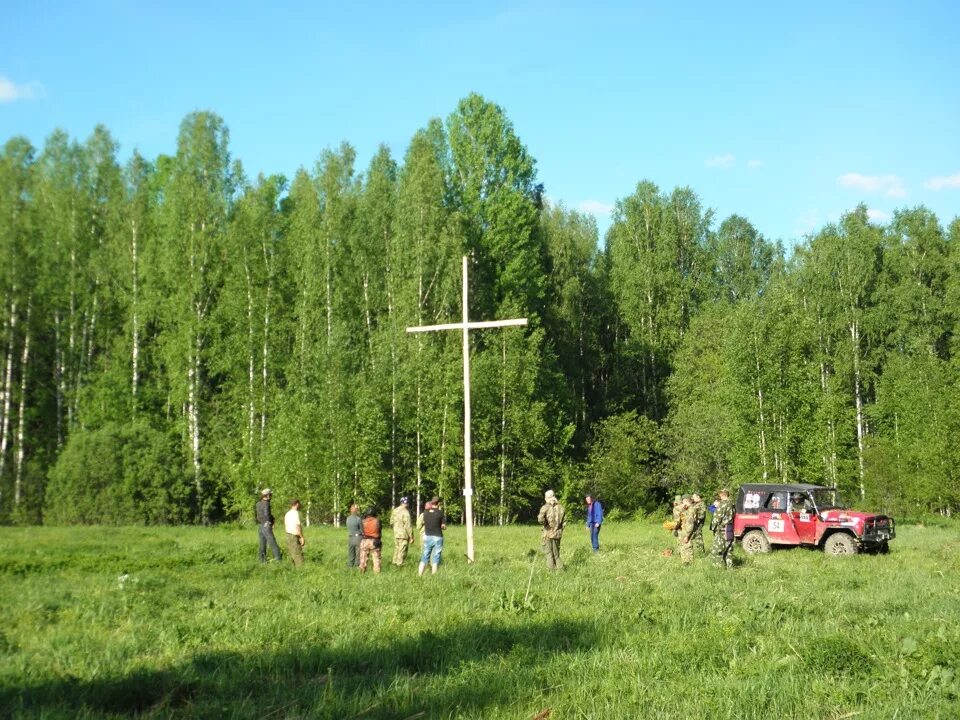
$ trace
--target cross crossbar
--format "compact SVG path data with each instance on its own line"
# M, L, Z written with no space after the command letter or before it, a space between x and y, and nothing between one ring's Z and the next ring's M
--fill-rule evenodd
M418 333L434 331L451 330L494 328L512 326L526 326L529 321L525 318L520 319L516 319L497 321L473 321L466 323L453 323L425 326L406 327L406 332L411 333Z

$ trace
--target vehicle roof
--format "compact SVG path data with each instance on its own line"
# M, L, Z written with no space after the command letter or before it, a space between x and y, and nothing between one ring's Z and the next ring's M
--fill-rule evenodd
M770 492L785 492L808 491L823 489L831 490L836 489L828 486L809 484L778 484L768 483L752 484L742 484L739 490L741 493L747 490L753 491Z

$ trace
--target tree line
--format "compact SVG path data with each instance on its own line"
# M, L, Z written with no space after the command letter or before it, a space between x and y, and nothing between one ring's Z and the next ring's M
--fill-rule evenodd
M946 227L924 207L901 209L885 224L873 223L862 205L786 252L737 214L719 222L689 187L665 191L646 180L616 203L612 226L601 243L593 218L547 200L532 158L501 107L470 94L444 122L435 118L413 136L401 162L382 146L362 172L349 143L324 151L311 169L251 179L230 155L228 128L212 112L192 112L180 125L175 154L119 162L117 141L100 125L84 143L55 131L39 150L19 136L5 143L0 162L0 521L61 523L176 523L247 519L258 487L300 498L313 521L340 521L352 501L387 505L403 494L443 497L456 518L462 485L462 403L459 337L452 333L407 335L406 326L455 321L460 313L460 256L471 257L471 318L529 317L528 328L475 333L472 340L475 506L481 524L529 519L547 485L569 500L591 491L617 512L653 512L678 488L705 491L752 481L831 483L858 500L899 514L950 513L959 501L960 359L960 218Z

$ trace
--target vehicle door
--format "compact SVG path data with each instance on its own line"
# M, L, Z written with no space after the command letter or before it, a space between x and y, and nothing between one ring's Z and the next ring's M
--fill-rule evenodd
M795 528L789 517L786 492L774 492L769 495L763 508L766 532L772 544L797 544L798 540Z
M817 544L817 517L812 500L805 496L798 502L796 497L791 497L790 501L791 505L789 515L795 529L800 544Z

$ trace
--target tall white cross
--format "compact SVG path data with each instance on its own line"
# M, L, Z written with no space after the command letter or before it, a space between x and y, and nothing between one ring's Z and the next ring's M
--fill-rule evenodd
M473 521L472 499L473 495L472 478L471 412L470 375L470 357L469 330L513 326L527 326L527 318L496 321L470 322L468 315L468 259L465 255L462 259L462 322L427 326L408 327L405 331L412 333L451 330L461 330L463 342L464 432L464 491L467 552L468 563L474 562Z

